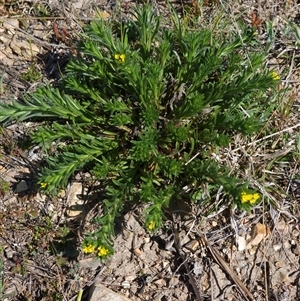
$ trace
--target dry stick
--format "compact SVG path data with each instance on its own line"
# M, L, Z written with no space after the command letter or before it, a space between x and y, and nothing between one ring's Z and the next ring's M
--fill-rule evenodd
M245 146L242 146L231 151L234 152L240 150L240 149L245 147L246 146L249 146L261 141L265 140L272 137L288 131L294 129L298 127L300 127L300 123L297 124L288 128L284 129L272 134L266 136L257 140L251 142L245 145Z
M243 296L248 300L254 301L254 297L239 278L234 272L227 264L222 257L212 246L206 239L203 234L197 233L200 237L200 242L204 242L205 243L207 248L210 252L215 261L219 264L226 273L235 283L239 288Z
M174 242L174 246L182 261L186 271L189 278L189 281L192 287L197 300L198 301L202 301L202 297L201 296L195 280L188 265L184 252L182 251L180 241L178 232L174 225L174 221L173 220L173 224Z

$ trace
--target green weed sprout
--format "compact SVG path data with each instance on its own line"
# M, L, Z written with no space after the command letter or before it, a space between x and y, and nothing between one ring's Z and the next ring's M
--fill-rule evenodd
M121 22L97 20L87 26L79 44L77 54L69 63L59 88L43 87L32 93L24 95L23 101L0 105L0 121L6 124L13 121L21 122L27 120L40 122L38 127L31 135L32 142L43 146L49 156L46 167L42 169L39 178L40 187L47 193L54 194L65 187L75 173L87 169L103 187L104 195L102 203L104 210L103 215L95 218L100 228L86 237L83 250L104 259L113 253L114 222L126 202L137 202L146 204L145 217L145 226L150 232L161 228L165 210L173 200L187 199L194 200L204 183L213 189L222 186L230 201L249 207L260 198L256 194L251 198L242 179L230 175L227 167L215 161L210 154L214 150L228 145L233 134L240 133L246 135L257 132L270 116L274 102L275 89L278 85L278 77L266 68L266 55L259 46L254 31L242 24L238 34L202 28L197 25L182 23L177 14L172 12L172 26L165 26L150 5L137 6L133 17Z

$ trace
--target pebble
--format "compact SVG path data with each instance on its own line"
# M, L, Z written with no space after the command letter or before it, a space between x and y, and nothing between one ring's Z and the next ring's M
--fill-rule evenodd
M15 29L18 29L19 27L19 20L17 19L11 18L7 21L4 21L2 24L3 27L8 30L9 33L13 34L15 33Z
M198 249L199 245L199 241L197 240L191 240L183 246L185 247L185 248L192 252L194 252Z
M76 182L72 184L69 192L67 201L68 207L66 212L68 217L75 218L79 217L83 214L84 206L84 194L82 183Z
M20 56L24 56L22 57L27 60L31 60L35 55L39 53L39 47L35 44L34 43L23 40L20 40L18 39L14 36L10 44L10 46L14 53Z
M169 287L170 288L175 287L177 284L178 286L179 280L177 277L172 277L169 281L168 285Z
M100 301L98 300L105 301L131 301L128 298L120 294L116 293L110 289L99 283L93 285L92 286L89 293L88 301Z
M278 244L274 244L276 245L273 245L273 249L277 252L278 251L282 248L282 245Z

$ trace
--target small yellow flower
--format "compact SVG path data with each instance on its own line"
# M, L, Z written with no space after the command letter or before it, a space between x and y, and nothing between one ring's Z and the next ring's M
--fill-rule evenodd
M48 184L44 182L43 181L40 185L42 189L46 188Z
M114 58L119 61L123 63L124 62L126 57L125 58L125 54L115 54Z
M89 254L89 253L93 253L95 251L95 247L92 245L90 244L83 247L83 252Z
M147 228L151 231L152 230L154 229L155 225L156 224L152 221L150 221Z
M98 256L101 257L106 256L109 252L110 251L106 248L101 246L99 247L98 248Z
M248 203L252 204L256 203L256 202L260 197L261 196L257 193L252 193L254 194L243 192L241 194L241 202L244 203Z
M270 73L272 74L271 75L274 80L280 80L280 76L274 71Z

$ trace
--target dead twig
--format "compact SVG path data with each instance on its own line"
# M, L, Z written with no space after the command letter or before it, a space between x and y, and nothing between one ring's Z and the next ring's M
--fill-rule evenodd
M236 274L228 265L224 260L221 255L217 252L207 240L204 235L203 235L199 233L198 234L200 237L201 243L205 243L206 246L213 258L226 273L234 282L238 287L243 296L248 300L254 301L254 297L253 296Z
M174 246L182 261L188 276L189 280L190 283L193 289L193 291L196 297L197 301L202 301L202 297L201 296L195 280L188 265L185 254L184 253L182 250L181 246L178 232L174 225L174 221L173 224L174 242Z

